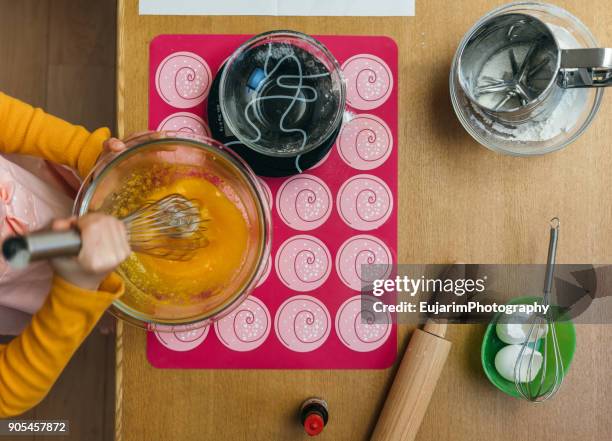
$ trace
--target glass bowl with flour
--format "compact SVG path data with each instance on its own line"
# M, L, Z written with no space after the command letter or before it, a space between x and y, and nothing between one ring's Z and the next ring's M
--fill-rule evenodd
M569 49L598 48L597 41L585 25L567 11L552 5L536 3L514 3L496 9L481 18L464 36L455 55L450 74L450 92L454 109L463 126L479 143L492 150L512 155L523 156L545 154L562 148L580 136L593 120L599 108L603 92L602 87L563 88L558 86L557 74L561 63L559 54Z

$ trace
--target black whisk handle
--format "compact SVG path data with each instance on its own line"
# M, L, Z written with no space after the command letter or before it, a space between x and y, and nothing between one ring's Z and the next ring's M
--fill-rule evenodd
M79 231L74 229L63 231L44 230L31 233L27 235L7 237L2 244L2 254L6 261L12 266L16 268L25 268L30 262L60 257L65 257L76 256L80 251L82 243Z

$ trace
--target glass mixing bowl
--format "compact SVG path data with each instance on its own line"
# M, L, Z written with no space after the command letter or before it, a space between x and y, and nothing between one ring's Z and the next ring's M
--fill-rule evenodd
M292 157L311 151L320 146L334 134L341 124L346 102L345 85L339 64L326 47L310 36L292 31L274 31L255 36L247 41L232 54L225 64L220 79L219 99L222 114L229 131L248 147L264 155L280 157Z
M199 201L210 194L209 202L212 211L213 201L219 201L235 222L211 218L207 224L210 244L203 251L217 254L198 255L187 262L175 261L133 253L118 269L126 284L126 293L112 305L111 312L122 319L148 329L165 329L174 325L187 325L202 326L228 313L241 302L256 285L263 273L270 253L270 215L265 193L255 175L237 155L214 140L180 132L155 132L132 140L125 151L111 159L98 163L83 183L74 205L74 213L80 216L93 211L100 211L122 217L166 189L197 189L183 196ZM208 266L213 260L225 266L211 273ZM241 226L236 234L227 234L228 223ZM202 200L201 206L206 207L208 201ZM217 256L208 260L203 256Z
M450 74L450 94L454 109L461 123L471 136L482 145L494 151L517 156L527 156L544 154L558 150L566 146L578 138L592 122L599 108L603 94L603 88L567 89L568 98L564 104L560 104L548 115L543 120L517 124L496 120L479 109L469 98L461 87L460 59L470 39L483 24L495 17L510 14L524 14L535 17L545 23L554 35L560 48L566 49L599 47L595 37L581 21L564 9L549 4L530 2L519 2L505 5L493 10L481 18L464 36L454 56Z

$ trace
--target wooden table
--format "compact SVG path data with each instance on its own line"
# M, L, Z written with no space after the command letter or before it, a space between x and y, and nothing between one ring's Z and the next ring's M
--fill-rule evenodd
M273 29L293 29L312 34L384 34L395 38L399 46L400 154L399 261L403 263L441 263L457 261L480 263L540 263L546 261L547 220L556 214L564 221L559 251L559 262L612 262L612 155L609 150L612 138L612 97L606 96L596 121L578 141L561 152L535 158L514 158L495 154L478 145L461 127L451 108L447 79L451 60L461 36L480 16L503 2L491 0L418 0L416 17L403 18L297 17L220 17L138 16L137 0L119 0L118 23L118 126L121 135L147 128L148 44L155 35L166 33L257 33ZM395 371L308 371L154 370L145 357L145 333L124 325L119 331L117 351L117 440L306 440L295 419L296 408L306 396L323 396L330 402L331 420L320 440L348 441L368 439ZM452 325L448 336L455 344L418 436L420 441L610 440L612 433L609 417L612 412L612 363L612 326L579 326L577 352L573 367L556 399L536 407L507 397L489 385L479 364L479 349L483 328L475 325ZM557 2L578 15L600 40L612 45L612 12L606 0ZM400 329L401 351L410 333L410 329Z

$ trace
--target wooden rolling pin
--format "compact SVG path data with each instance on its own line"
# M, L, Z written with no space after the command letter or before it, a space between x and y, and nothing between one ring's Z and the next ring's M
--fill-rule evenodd
M412 335L375 428L371 441L411 441L415 439L451 347L451 342L444 338L448 324L435 322L431 320L425 324L423 330L417 328Z

